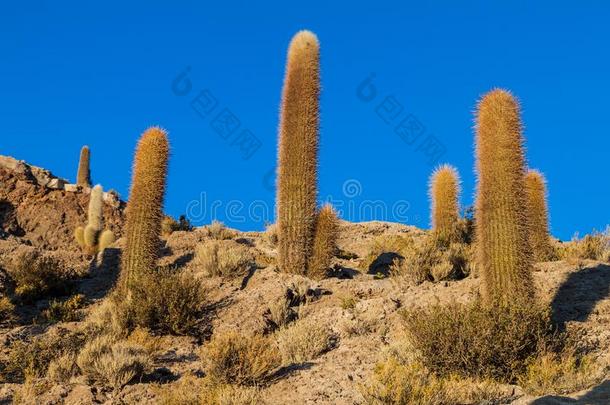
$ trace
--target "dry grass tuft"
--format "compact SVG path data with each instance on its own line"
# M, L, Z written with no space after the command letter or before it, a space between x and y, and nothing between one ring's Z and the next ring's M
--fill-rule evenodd
M336 338L328 326L320 324L320 322L309 318L303 320L297 321L291 325L278 331L275 336L282 358L284 364L289 364L302 363L313 359L333 348L335 344Z
M610 229L603 233L594 232L579 240L576 234L570 242L560 243L556 244L557 255L561 259L566 261L571 264L575 264L582 260L597 260L606 262L610 262Z
M216 276L229 277L244 276L254 264L254 258L248 247L231 240L213 240L199 244L196 248L195 253L194 264L202 271L203 275L210 277Z
M76 353L67 353L51 361L48 367L46 375L47 379L56 383L64 383L69 381L72 377L78 373L78 367L76 363Z
M12 346L10 346L6 357L1 359L0 364L0 380L7 382L22 382L29 378L41 378L45 376L51 362L65 355L72 355L79 352L85 341L85 336L80 333L70 333L64 330L59 330L35 337L28 341L24 340L15 341Z
M231 239L236 236L237 233L235 231L228 228L221 222L214 219L211 224L204 227L204 234L209 237L216 240L226 240Z
M528 393L534 395L565 394L582 390L594 385L602 380L608 367L605 369L599 364L595 363L590 355L582 356L577 355L574 350L569 349L560 353L544 352L532 359L528 365L525 373L519 377L519 384Z
M76 362L81 372L87 379L96 383L111 387L118 390L136 377L142 375L147 368L149 363L149 358L145 349L138 345L125 341L117 341L112 337L108 335L104 335L96 338L86 344L78 355Z
M262 384L280 364L280 359L277 349L271 340L267 337L259 335L244 335L230 331L218 335L214 335L212 339L201 351L201 356L206 366L206 371L210 378L223 384L254 385Z
M260 390L256 387L251 387L223 384L214 381L209 378L198 378L191 375L187 375L174 383L155 387L157 403L161 405L199 405L203 404L208 405L258 405L263 404L260 397Z
M265 231L262 236L264 241L269 245L272 247L276 247L278 243L278 236L277 225L275 224L270 224L266 227Z

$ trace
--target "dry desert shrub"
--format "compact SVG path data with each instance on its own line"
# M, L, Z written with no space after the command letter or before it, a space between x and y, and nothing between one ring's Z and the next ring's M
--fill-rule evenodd
M164 237L168 237L170 235L174 232L179 231L191 231L193 228L189 220L183 215L180 216L178 220L176 220L172 217L168 215L165 215L161 223L161 233Z
M224 240L231 239L236 236L236 232L226 227L221 221L213 220L211 224L204 227L204 234L210 238L217 240Z
M105 335L96 338L87 343L80 352L77 357L76 362L82 374L90 381L117 389L122 387L138 376L142 375L149 365L149 358L146 352L141 346L125 341L117 341L111 336Z
M200 244L196 247L195 254L194 263L202 272L207 277L219 276L226 277L235 277L245 275L254 263L254 259L248 247L231 240L212 240Z
M284 326L296 319L297 315L294 310L290 306L290 300L285 296L283 296L278 299L272 302L269 307L267 314L267 318L268 330L271 331L275 330Z
M206 372L211 379L221 384L235 384L252 386L262 384L280 364L281 360L277 349L270 338L260 335L245 335L232 331L214 335L208 344L204 346L201 352L201 356L205 364Z
M49 308L43 311L42 315L47 321L52 323L61 322L73 322L81 319L80 309L84 308L85 302L85 297L81 294L76 294L63 301L53 300L50 305Z
M563 356L568 353L567 359L576 355L574 349L574 338L566 333L559 332L551 321L550 309L541 305L498 307L482 306L479 301L469 304L452 304L444 306L437 305L424 309L411 310L403 313L407 338L418 355L418 358L427 369L439 376L456 375L465 378L493 379L503 383L516 383L518 379L532 371L539 371L541 361L549 365L548 358L552 353ZM579 354L576 358L577 365L584 357ZM577 370L569 367L560 371L564 372Z
M153 355L163 350L164 342L164 338L159 336L152 335L148 329L141 327L136 327L129 335L126 340L130 343L137 345L143 348L148 354Z
M138 326L161 332L180 335L191 333L195 328L199 321L204 304L204 293L200 282L191 274L183 270L167 268L159 268L156 272L148 274L140 279L140 284L132 289L131 298L126 300L116 295L114 301L117 306L126 305L124 310L130 330Z
M45 376L51 362L65 355L72 355L76 353L81 349L85 342L85 335L80 333L71 333L65 330L57 330L35 337L29 340L16 340L9 348L6 357L1 359L0 364L0 380L7 382L22 382L29 378L41 378Z
M266 228L262 235L263 239L266 243L272 247L273 247L277 246L278 242L278 236L277 225L275 224L269 224Z
M63 295L67 293L70 287L71 271L65 269L62 263L54 257L44 253L36 249L28 249L24 248L17 251L12 259L7 266L7 271L15 284L15 294L22 300L26 302L31 302L49 295Z
M0 298L0 324L7 322L9 323L13 321L15 317L14 312L15 306L8 297L5 296Z
M413 246L411 249L404 251L400 257L395 258L390 268L390 274L399 280L416 285L426 281L433 281L454 280L463 278L469 271L468 264L470 260L470 250L468 245L459 243L445 244L433 235L429 235L418 245Z
M200 282L188 271L169 268L160 268L155 271L141 276L138 283L127 295L121 294L119 290L114 291L97 307L92 310L85 323L85 327L89 335L109 334L119 338L125 338L136 328L141 327L157 332L179 335L192 334L197 334L205 302L204 292Z
M311 318L307 318L296 322L280 330L275 334L275 338L282 357L283 364L287 365L289 364L302 363L311 360L328 351L335 345L336 337L329 327Z

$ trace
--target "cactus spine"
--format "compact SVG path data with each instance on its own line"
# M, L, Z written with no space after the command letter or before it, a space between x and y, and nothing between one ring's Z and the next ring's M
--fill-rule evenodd
M545 177L542 173L536 170L529 170L526 176L525 187L527 195L527 208L529 223L529 239L535 261L546 261L551 259L553 255L553 248L550 240L546 194L547 194Z
M84 249L89 254L93 255L107 247L114 242L114 234L109 230L102 231L102 226L103 190L101 185L97 185L91 189L88 210L88 221L85 227L80 226L75 229L74 235L76 240L80 247Z
M476 134L477 176L478 176L476 210L477 266L483 279L483 297L488 304L508 305L517 302L523 303L533 297L534 289L531 272L532 261L528 237L528 230L526 210L525 179L525 161L519 105L513 96L507 91L496 89L485 95L478 104Z
M459 175L456 169L449 165L443 165L436 169L431 177L429 191L431 202L431 219L433 232L438 239L445 241L450 242L456 239L458 235L460 182Z
M89 147L85 145L81 149L78 169L77 176L77 185L85 187L91 187L90 172L90 152Z
M319 67L319 44L316 36L308 31L301 31L293 37L288 50L286 71L282 96L281 114L280 118L277 189L278 262L280 269L285 272L296 274L306 274L308 260L312 253L315 229L317 202L317 168L319 133L319 96L320 90Z
M308 277L315 279L323 279L326 275L331 265L331 261L336 252L337 248L336 243L339 223L336 212L330 204L325 204L319 211L317 217L315 234L311 259L308 266Z
M136 285L138 278L154 269L159 252L160 242L161 222L163 218L162 208L164 199L169 152L169 145L166 132L160 128L152 127L145 131L139 141L135 152L131 188L126 213L125 246L122 256L121 273L122 284L129 289Z

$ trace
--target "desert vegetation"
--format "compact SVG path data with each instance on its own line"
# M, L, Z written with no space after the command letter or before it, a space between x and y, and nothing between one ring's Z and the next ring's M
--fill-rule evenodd
M553 395L587 398L607 396L610 367L610 237L606 231L561 243L550 235L546 181L542 173L528 168L519 101L508 91L495 88L480 98L475 115L476 203L473 211L460 207L461 183L457 168L445 163L431 173L429 190L432 230L423 230L403 224L375 222L349 223L329 204L318 206L318 174L320 71L320 43L313 33L301 30L289 43L279 119L276 222L262 232L239 232L216 220L202 227L193 227L184 215L177 220L163 213L171 145L168 133L155 126L144 131L136 145L128 204L107 202L101 185L91 186L88 146L82 149L74 191L52 190L20 177L24 174L0 166L1 197L20 205L11 191L40 196L32 204L44 211L44 194L63 199L62 223L48 225L58 236L51 240L35 236L42 223L23 231L0 233L0 402L41 403L275 404L293 403L415 404L539 403L536 398Z

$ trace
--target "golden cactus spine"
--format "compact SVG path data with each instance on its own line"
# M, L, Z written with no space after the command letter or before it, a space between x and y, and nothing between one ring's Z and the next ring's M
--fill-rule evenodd
M540 172L536 170L528 170L525 180L525 188L527 195L527 205L529 232L529 238L534 260L537 261L546 261L552 259L553 253L553 248L551 244L549 229L548 213L546 196L547 194L546 181L544 175Z
M277 183L278 264L282 271L295 274L306 274L308 260L312 253L317 207L317 169L319 134L319 99L320 89L319 66L319 44L316 36L308 31L301 31L295 35L289 46L282 98L279 134L279 142Z
M458 235L459 213L460 180L458 172L453 166L447 165L443 165L436 169L432 175L430 181L429 192L431 203L431 216L432 228L435 236L442 240L449 242L453 241Z
M114 242L114 234L109 230L102 231L103 219L102 215L103 209L103 189L101 185L97 185L91 189L89 199L87 223L84 227L80 226L75 229L74 235L76 240L80 247L84 249L89 254L93 255L107 247Z
M337 250L337 239L339 223L336 212L330 204L325 204L319 211L317 216L312 255L308 265L308 277L315 279L322 279L326 276L331 264L332 259Z
M85 145L81 149L78 169L77 176L77 185L85 187L91 187L90 172L90 152L89 147Z
M482 296L488 304L507 305L528 300L535 294L531 273L532 259L531 250L529 246L526 209L525 180L525 161L519 104L510 93L504 90L496 89L486 94L480 101L478 105L476 129L477 191L475 219L477 244L477 265L483 280Z
M155 268L160 246L161 222L163 218L162 210L166 185L167 170L169 155L169 145L166 132L160 128L152 127L145 131L139 141L135 153L130 194L126 209L125 246L122 256L121 275L122 284L128 288L133 288L141 276Z

